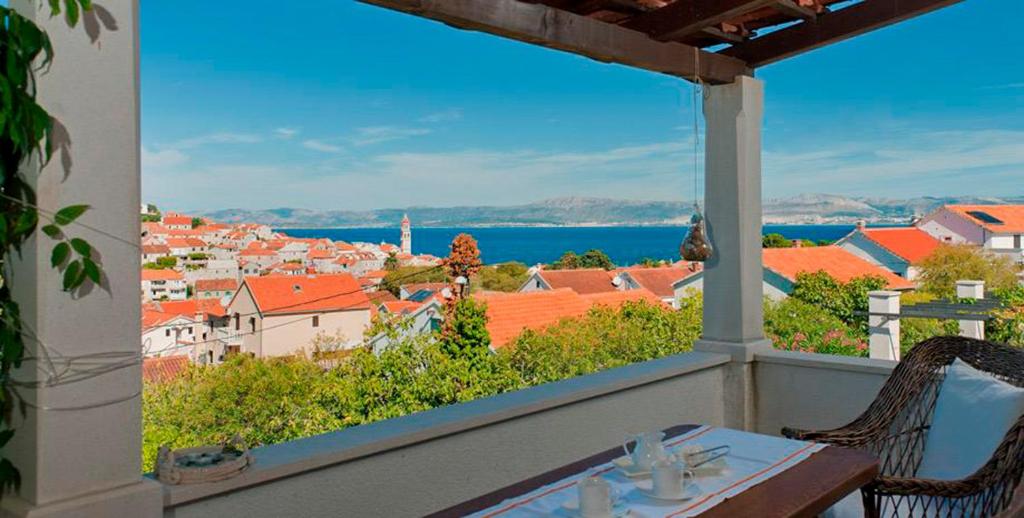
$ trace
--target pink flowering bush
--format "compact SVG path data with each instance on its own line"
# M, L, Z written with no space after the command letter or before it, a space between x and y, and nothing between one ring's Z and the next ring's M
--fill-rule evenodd
M867 342L861 334L836 317L821 308L794 298L788 298L781 301L767 301L765 305L765 332L777 349L802 352L866 357L868 353Z

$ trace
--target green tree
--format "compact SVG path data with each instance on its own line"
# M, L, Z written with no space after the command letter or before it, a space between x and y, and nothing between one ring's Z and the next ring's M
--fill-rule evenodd
M237 433L250 445L272 444L336 430L343 427L342 412L327 383L331 381L315 363L298 359L254 359L244 355L235 355L219 366L192 366L184 376L169 383L145 383L143 406L144 445L142 454L144 471L151 471L159 445L166 444L173 448L222 443Z
M862 329L866 332L867 317L854 313L867 311L868 298L867 292L885 288L887 284L884 278L873 276L859 277L844 283L836 280L824 271L820 271L812 273L798 273L791 297L815 305L849 325Z
M400 293L401 285L415 283L440 282L446 281L446 276L444 270L436 267L420 266L403 266L387 273L381 283L379 289L388 291L397 297Z
M390 252L384 262L384 270L389 271L394 271L398 269L400 265L397 255L394 252Z
M1020 268L1007 257L990 253L974 246L943 244L920 263L919 282L922 290L941 298L951 298L955 296L955 283L959 280L980 280L985 282L986 289L991 290L1009 289L1017 285Z
M770 233L763 236L762 241L762 248L789 248L793 246L793 242L782 235L778 233Z
M172 256L167 256L163 257L158 257L155 262L144 263L142 267L145 269L161 270L166 269L173 269L177 264L177 258Z
M528 269L525 264L517 262L501 263L495 266L485 266L479 272L477 278L474 282L485 290L491 291L512 292L517 291L528 278Z
M600 268L608 270L614 269L615 265L606 253L598 249L591 249L580 255L572 251L567 251L556 261L550 265L550 269L557 270L592 268Z
M205 253L197 252L187 254L188 259L194 261L204 261L209 259L209 255ZM301 263L301 260L297 261Z
M615 265L609 257L609 256L599 249L592 249L585 252L580 258L580 268L599 268L607 270L611 270L615 268Z
M565 251L559 259L550 265L550 269L555 270L559 270L576 269L580 268L579 257L574 251Z
M141 214L141 221L145 223L146 222L159 223L161 220L161 216L158 214Z
M490 335L486 327L487 322L486 307L484 303L471 298L464 298L454 303L452 312L446 315L446 328L451 330L443 334L440 339L441 350L454 357L477 358L482 355L489 354L491 341Z
M204 222L202 218L198 217L193 217L191 221L191 226L193 229L196 228L203 226Z
M628 302L620 308L597 306L581 318L568 318L539 331L528 330L500 350L498 355L507 357L526 385L534 385L573 377L606 369L661 357L691 350L693 342L700 336L701 326L702 298L698 294L682 298L680 310L675 311L663 305L650 304L644 301Z

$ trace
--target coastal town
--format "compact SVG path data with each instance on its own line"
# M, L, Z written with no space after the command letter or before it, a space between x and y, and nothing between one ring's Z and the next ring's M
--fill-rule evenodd
M141 342L150 376L161 376L168 364L220 364L232 353L264 358L346 351L366 346L377 352L388 345L389 337L367 334L375 320L391 316L408 320L412 334L437 329L444 313L442 305L451 294L446 282L399 282L397 290L382 289L383 280L401 268L423 271L440 268L443 258L414 252L412 223L407 216L401 220L400 243L368 243L294 237L256 223L226 224L178 213L152 214L153 207L143 207L141 283L143 324ZM844 238L821 247L797 239L763 249L764 296L777 300L789 296L800 274L822 271L841 283L865 276L884 278L887 290L906 291L915 289L919 263L943 244L967 244L1022 263L1024 205L946 205L907 226L879 227L860 224ZM664 262L654 265L559 269L557 265L533 265L516 290L475 290L472 296L485 303L492 350L504 347L526 329L540 330L565 318L581 316L596 305L617 306L637 299L678 309L682 299L704 287L700 262Z

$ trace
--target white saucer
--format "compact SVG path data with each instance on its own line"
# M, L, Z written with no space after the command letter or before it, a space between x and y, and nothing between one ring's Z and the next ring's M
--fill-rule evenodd
M627 456L623 456L615 459L612 462L618 470L628 477L632 478L636 478L648 476L651 474L651 470L641 470L634 465L631 457Z
M697 484L692 484L686 488L683 492L677 495L666 496L658 495L653 492L653 483L645 481L636 483L636 489L643 495L657 500L666 501L677 502L689 500L698 497L703 493Z
M612 512L610 518L622 518L629 515L629 509L624 500L621 500L613 505ZM582 517L579 510L578 499L573 498L562 503L561 507L571 515L577 517Z

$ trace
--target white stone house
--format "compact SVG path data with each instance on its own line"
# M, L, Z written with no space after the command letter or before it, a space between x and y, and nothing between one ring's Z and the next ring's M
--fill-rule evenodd
M239 268L238 261L233 259L222 260L218 259L212 259L204 262L200 268L196 269L188 269L183 273L188 284L192 285L201 280L233 278L237 278L239 274Z
M182 273L174 270L167 269L161 270L143 269L141 273L141 287L143 295L143 299L149 301L156 301L164 299L169 300L183 300L187 298L187 284Z
M1024 263L1024 205L946 205L923 218L917 223L918 227L942 242L953 244L973 244L995 253L1006 256L1018 263Z
M857 256L911 281L915 280L920 272L918 264L932 253L940 246L941 242L920 228L912 227L871 228L860 226L855 230L837 241L836 245Z
M371 303L354 278L347 274L292 276L276 275L246 278L229 304L227 312L235 333L241 337L241 352L253 354L258 357L288 356L308 351L314 338L319 334L345 337L345 348L357 347L361 342L362 336L371 319Z

